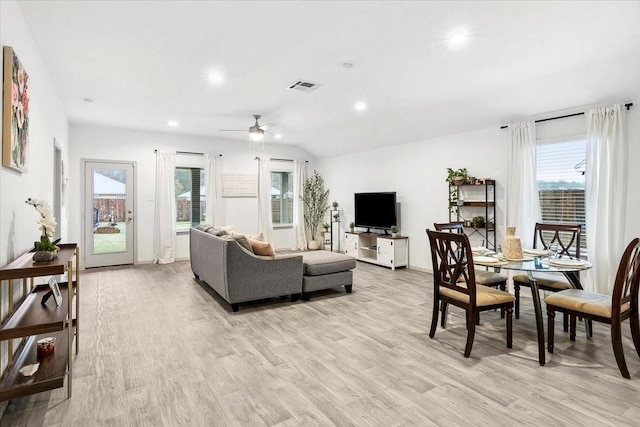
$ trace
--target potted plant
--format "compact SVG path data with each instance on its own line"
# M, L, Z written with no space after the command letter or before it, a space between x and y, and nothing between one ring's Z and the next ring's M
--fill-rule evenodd
M330 226L330 224L329 223L325 223L324 222L323 227L325 231L325 232L329 230Z
M352 234L355 230L355 222L351 221L353 222L350 222L349 227L350 227L350 231Z
M394 225L390 227L391 234L393 238L397 237L397 233L399 232L399 227L395 225Z
M309 231L311 239L309 242L309 249L318 249L320 246L317 240L318 236L318 229L326 212L328 200L329 190L325 190L324 185L324 180L318 172L315 170L313 175L305 181L303 198L304 210L304 219L305 225Z
M485 220L484 216L476 216L472 218L473 227L476 228L484 228L485 224Z
M338 208L338 203L339 202L335 201L333 203L332 201L332 206L334 210Z
M457 186L463 185L468 179L468 173L466 168L462 168L455 170L451 168L447 168L447 177L446 182L451 183Z

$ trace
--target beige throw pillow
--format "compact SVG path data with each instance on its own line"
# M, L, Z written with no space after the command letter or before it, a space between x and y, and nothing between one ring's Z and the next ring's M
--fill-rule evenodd
M271 256L275 256L275 253L272 247L268 242L264 242L256 239L249 238L248 240L253 250L254 254L258 255Z

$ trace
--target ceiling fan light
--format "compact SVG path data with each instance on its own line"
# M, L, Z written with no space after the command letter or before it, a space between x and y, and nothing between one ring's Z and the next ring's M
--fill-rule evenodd
M263 139L264 135L264 131L261 129L254 126L255 127L251 127L250 132L249 132L251 140L255 141L259 141Z

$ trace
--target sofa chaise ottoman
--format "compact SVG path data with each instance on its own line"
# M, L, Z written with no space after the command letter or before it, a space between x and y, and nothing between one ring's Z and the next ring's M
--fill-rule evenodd
M356 259L352 256L335 252L325 251L319 251L306 252L302 253L303 265L302 295L304 301L310 300L310 292L342 286L344 286L347 293L352 293L352 269L356 267Z

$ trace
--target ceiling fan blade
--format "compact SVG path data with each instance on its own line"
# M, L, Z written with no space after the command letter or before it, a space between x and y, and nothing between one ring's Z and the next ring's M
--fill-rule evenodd
M223 131L238 132L249 132L245 129L242 130L238 129L219 129L219 131Z

